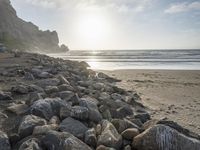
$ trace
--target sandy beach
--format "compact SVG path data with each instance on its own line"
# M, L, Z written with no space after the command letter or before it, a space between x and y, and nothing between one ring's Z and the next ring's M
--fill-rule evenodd
M200 71L185 71L153 70L117 70L115 71L103 71L104 73L122 80L122 82L117 83L119 86L128 90L136 90L142 98L143 104L150 109L152 114L153 118L161 118L166 117L177 122L187 128L199 134L200 134Z

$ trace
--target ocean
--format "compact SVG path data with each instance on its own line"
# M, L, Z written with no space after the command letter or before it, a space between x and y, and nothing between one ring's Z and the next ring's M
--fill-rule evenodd
M151 69L174 70L200 70L200 50L91 50L77 51L73 50L66 53L64 53L50 54L50 56L79 61L85 61L90 65L91 69L98 70L107 70L130 69Z

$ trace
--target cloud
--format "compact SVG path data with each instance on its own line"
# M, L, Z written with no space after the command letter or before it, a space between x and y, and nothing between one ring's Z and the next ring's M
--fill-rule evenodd
M85 9L93 7L94 8L107 8L119 11L120 12L128 12L130 11L141 12L145 10L145 8L149 6L153 0L26 0L26 2L32 5L33 5L46 8L48 9L61 8L66 8L71 7L81 9Z
M174 4L172 4L169 8L164 11L165 13L172 14L177 13L186 12L194 10L200 10L200 2L198 2L196 1L191 3L185 2Z

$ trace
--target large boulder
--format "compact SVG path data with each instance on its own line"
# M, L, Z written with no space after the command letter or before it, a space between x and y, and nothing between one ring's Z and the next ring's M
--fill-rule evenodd
M24 116L20 124L18 129L18 133L20 136L21 137L25 137L31 135L33 131L34 127L43 125L47 124L46 120L36 116L32 115L28 115Z
M42 140L46 149L51 150L57 149L58 150L81 150L79 149L86 150L93 150L90 147L77 138L72 135L72 134L65 132L63 132L51 131L46 134L46 136L42 139L44 140Z
M115 149L120 149L122 144L122 138L121 136L117 131L113 124L106 120L103 120L102 123L102 131L100 135L98 137L97 145L100 146L98 145L103 145L108 147L117 148Z
M32 106L30 108L30 113L35 115L38 116L39 116L48 120L50 120L54 115L59 116L60 112L60 110L61 108L66 106L67 105L65 101L64 101L59 98L45 98L47 99L42 99L34 102Z
M0 131L0 150L11 150L11 148L7 134L3 133L5 132Z
M70 117L69 117L65 119L61 122L61 123L59 127L59 129L63 132L68 132L81 139L85 138L84 137L85 132L89 129L82 123L81 122Z
M165 150L163 149L170 150L199 150L200 146L200 141L196 139L188 137L169 127L164 125L157 125L148 129L134 138L133 143L133 147L142 150Z

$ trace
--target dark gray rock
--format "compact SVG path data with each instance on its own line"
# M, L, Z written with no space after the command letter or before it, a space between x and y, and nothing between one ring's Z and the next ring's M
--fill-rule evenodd
M40 143L38 139L35 138L31 138L25 141L20 145L19 150L43 150L40 145Z
M0 101L3 100L12 100L13 98L9 95L1 91L0 92Z
M98 140L97 143L98 147L100 145L104 145L108 147L116 148L117 149L121 149L122 143L122 138L120 134L118 133L116 129L113 125L113 124L106 120L103 120L102 123L102 130L101 135L98 136Z
M129 128L125 130L121 133L122 137L128 140L134 140L132 139L140 133L138 129L136 128Z
M35 77L33 76L34 75L29 72L25 72L24 79L26 80L30 80L31 81L35 80Z
M80 102L79 103L80 106L87 107L89 111L89 120L97 123L101 121L102 120L102 116L98 109L98 105L97 107L98 101L96 99L92 98L81 98Z
M57 86L48 86L45 88L45 92L48 94L50 94L58 92L59 90Z
M61 91L63 92L59 92L58 96L62 99L66 101L70 101L71 98L75 95L74 92L70 91Z
M42 99L34 102L32 106L31 105L29 112L30 110L30 113L35 115L38 116L39 116L48 120L50 120L54 115L59 116L61 107L64 107L68 104L62 100L58 98L45 98L47 99Z
M20 136L21 137L25 137L31 135L35 126L39 126L47 124L46 120L36 116L32 115L26 115L28 116L24 116L20 124L18 129L18 133Z
M9 141L7 134L3 133L5 132L0 131L0 150L11 150L10 142Z
M71 109L72 109L71 105L67 105L67 106L61 108L60 111L60 117L62 120L71 116Z
M84 141L85 143L94 148L96 147L97 141L96 134L94 128L91 128L93 129L88 129L90 130L86 131Z
M74 89L71 85L67 84L63 84L58 86L59 91L74 91Z
M23 85L15 85L17 86L13 86L11 89L12 92L19 94L27 94L29 91L27 86Z
M139 129L139 127L130 121L126 119L121 120L123 119L113 119L111 122L115 127L119 133L121 133L125 130L129 128L135 128Z
M76 119L86 121L87 120L89 115L89 111L87 107L77 106L73 106L71 109L70 116Z
M84 137L85 132L89 129L84 125L84 124L79 121L69 117L65 119L61 122L61 123L59 127L59 129L63 132L68 132L81 139L85 138Z
M134 116L136 119L140 119L142 123L144 123L149 120L150 120L150 114L148 113L139 113Z
M38 126L34 127L33 134L34 135L44 135L48 133L49 131L54 130L58 130L58 125L56 124L52 124L48 125Z
M171 150L199 150L200 146L200 141L196 139L188 137L169 127L164 125L157 125L150 128L148 129L134 138L133 145L133 147L142 150L164 150L162 149Z
M56 150L82 150L80 149L85 150L92 150L91 148L80 140L69 133L65 132L64 132L51 131L47 133L45 137L44 137L42 141L43 141L45 148L49 150L54 150L56 147Z
M44 79L37 82L37 83L39 86L45 88L43 87L50 86L58 86L60 84L60 80L55 78L51 78L53 79Z
M67 80L63 75L59 75L58 78L60 80L60 84L65 84L70 85L69 81L67 81Z

